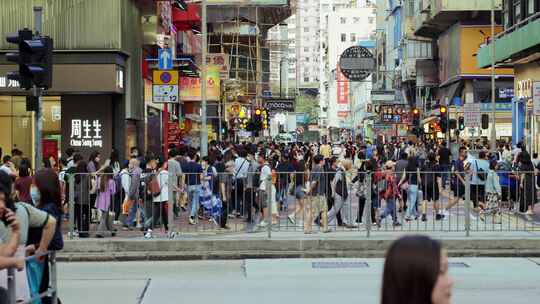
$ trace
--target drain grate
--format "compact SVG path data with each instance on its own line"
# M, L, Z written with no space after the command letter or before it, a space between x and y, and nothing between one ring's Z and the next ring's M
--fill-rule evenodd
M365 268L369 267L369 264L365 262L312 262L312 268L315 269L336 269L355 268Z
M471 266L466 263L462 262L449 262L448 265L449 268L470 268Z

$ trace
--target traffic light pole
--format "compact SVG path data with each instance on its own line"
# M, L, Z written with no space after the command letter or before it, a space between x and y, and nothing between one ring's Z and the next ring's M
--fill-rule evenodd
M38 105L34 114L34 134L35 158L35 162L34 166L36 170L40 169L43 163L42 142L42 98L41 89L34 85L33 88L33 96L38 98Z
M42 89L37 87L36 85L33 85L33 96L38 98L38 104L34 116L34 133L35 158L35 162L34 166L36 170L40 169L43 164L42 139L42 122L43 124L42 115L43 111L42 93ZM42 6L36 6L33 8L34 16L34 23L35 27L36 35L41 35L42 31Z

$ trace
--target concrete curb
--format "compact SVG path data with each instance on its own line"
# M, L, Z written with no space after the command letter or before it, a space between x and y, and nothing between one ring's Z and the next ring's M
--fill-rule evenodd
M223 240L110 240L91 240L72 240L66 241L64 250L59 253L57 257L59 261L75 262L82 261L145 261L178 260L238 259L275 258L332 258L341 257L368 258L383 257L392 240L360 239L324 239L256 240L252 239L244 240L239 239ZM441 240L451 257L540 257L540 239L466 239Z

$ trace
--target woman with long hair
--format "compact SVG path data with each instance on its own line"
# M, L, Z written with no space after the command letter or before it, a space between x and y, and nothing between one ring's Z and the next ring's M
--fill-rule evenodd
M32 182L32 178L30 175L30 169L26 164L22 164L19 168L19 174L14 184L17 200L19 201L28 203L32 204L36 204L32 200L30 196L30 190Z
M56 220L56 228L47 249L53 251L58 251L63 249L64 245L62 234L62 221L63 213L61 191L60 183L58 176L54 170L50 168L46 168L37 171L33 179L33 183L30 192L31 197L37 208L44 211ZM28 235L27 245L33 246L32 251L39 247L43 232L42 228L30 228ZM49 274L47 256L44 265L43 275L39 290L40 294L48 290L49 284Z
M413 155L409 155L407 166L402 177L401 181L399 182L400 186L406 183L408 184L407 189L407 208L405 220L407 221L411 221L413 215L416 220L418 217L417 204L418 198L419 186L421 182L421 179L418 166L418 159Z
M382 294L381 304L449 304L452 293L453 281L448 272L448 260L446 252L441 247L441 243L426 236L406 236L399 239L392 244L387 253L383 273Z
M98 209L101 214L100 218L100 222L98 227L96 237L100 238L104 237L104 233L107 232L108 233L112 231L112 224L109 218L109 211L111 208L111 202L116 192L116 183L114 180L113 170L111 166L106 166L104 170L98 173L97 180L97 195L95 203L95 208Z
M536 192L534 176L535 174L535 169L533 164L529 152L524 151L519 154L518 160L519 162L519 167L518 171L520 175L519 196L519 211L528 215L532 215L533 213L532 207L536 202Z

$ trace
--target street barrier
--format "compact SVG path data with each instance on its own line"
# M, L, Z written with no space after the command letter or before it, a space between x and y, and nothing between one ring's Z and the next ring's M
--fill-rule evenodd
M116 176L103 174L76 174L68 177L69 237L107 237L119 235L129 237L173 237L184 234L243 232L253 233L266 232L270 238L272 231L325 232L343 231L364 232L368 238L375 233L402 231L409 232L463 232L468 236L471 232L492 231L532 231L540 228L540 216L534 212L537 200L537 173L520 171L468 172L429 172L425 171L407 172L382 171L370 172L340 169L338 173L301 171L281 172L250 172L238 178L233 172L194 174L182 174L173 188L175 180L165 172L143 173L138 176L124 172ZM315 179L326 184L319 189L313 187ZM136 186L126 185L132 181L138 182Z
M29 262L33 262L37 259L43 258L43 263L48 263L48 267L43 267L43 278L47 277L49 283L47 289L42 292L39 290L37 294L22 302L18 301L16 292L17 290L17 281L16 276L17 270L14 268L7 268L7 304L24 304L35 303L35 301L44 299L46 297L51 301L46 303L58 304L58 299L56 259L56 253L53 251L43 253L27 257L26 260L27 268ZM41 279L37 283L36 288L40 288ZM28 280L30 281L34 278L28 275Z

